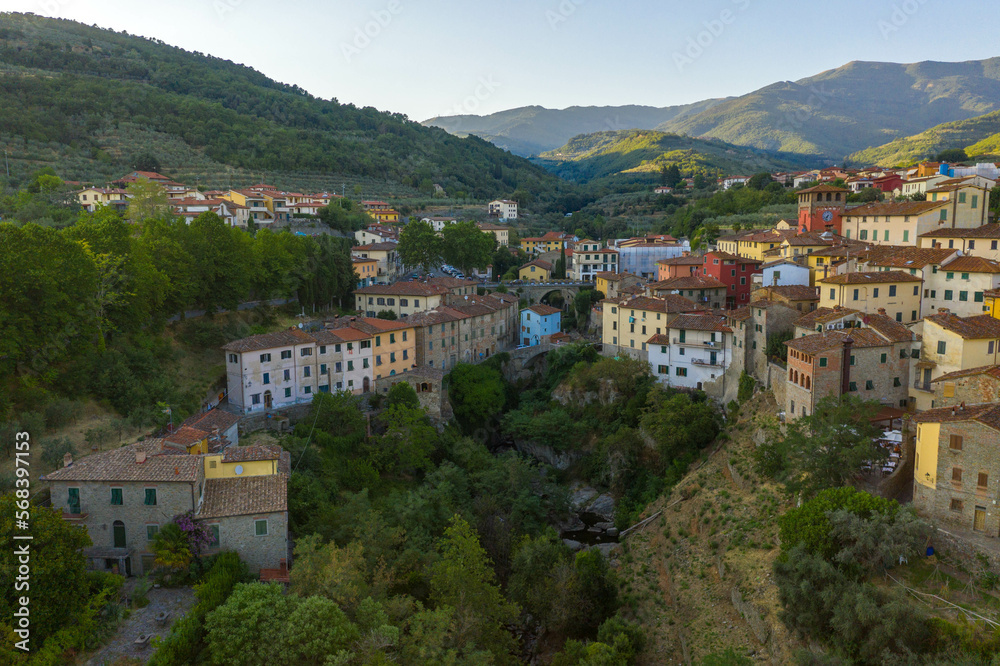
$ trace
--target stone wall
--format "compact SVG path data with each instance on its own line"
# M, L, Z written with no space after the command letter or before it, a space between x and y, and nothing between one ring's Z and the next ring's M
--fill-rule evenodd
M262 568L279 568L280 560L288 558L288 527L287 512L275 512L256 515L222 517L205 522L219 525L220 550L232 550L238 552L242 560L247 563L248 569L255 574ZM256 536L255 520L267 519L267 536Z
M787 380L787 368L775 363L768 363L768 372L766 380L766 387L772 391L776 404L783 408L786 404L787 397L786 392L789 388L789 384Z
M241 436L261 430L279 427L279 423L286 416L290 425L296 424L307 416L311 408L311 402L294 405L275 410L255 412L241 416L239 424L239 431Z
M114 548L114 521L121 521L124 525L126 537L126 547L133 550L131 572L135 575L142 575L142 554L151 554L151 545L147 538L147 525L163 526L171 521L176 515L192 510L197 505L200 482L119 482L52 481L51 486L52 507L68 513L68 487L79 488L81 514L87 514L82 522L96 548ZM144 504L146 488L155 488L157 492L157 504L151 507ZM111 488L122 488L123 504L111 505Z

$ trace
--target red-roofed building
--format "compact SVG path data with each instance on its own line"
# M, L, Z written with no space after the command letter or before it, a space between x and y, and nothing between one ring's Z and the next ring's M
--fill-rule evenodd
M726 285L726 291L725 308L730 309L749 304L752 285L752 276L761 272L762 261L715 250L705 254L701 275L711 277Z

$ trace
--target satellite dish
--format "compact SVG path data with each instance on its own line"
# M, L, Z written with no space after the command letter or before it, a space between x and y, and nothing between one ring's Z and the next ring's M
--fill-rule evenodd
M242 465L237 465L234 470L236 475L238 476L242 474L244 470Z

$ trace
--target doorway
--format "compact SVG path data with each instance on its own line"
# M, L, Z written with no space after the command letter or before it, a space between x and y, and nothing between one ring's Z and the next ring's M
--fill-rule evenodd
M986 528L986 511L985 507L975 506L973 530L979 532L985 532Z
M265 409L271 409L273 403L272 394L269 390L264 392L264 399Z
M113 542L114 548L127 548L126 537L126 533L124 523L121 521L114 521L113 526Z

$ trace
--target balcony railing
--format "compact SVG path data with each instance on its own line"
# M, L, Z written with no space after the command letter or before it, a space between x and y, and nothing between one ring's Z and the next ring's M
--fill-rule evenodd
M695 365L715 367L721 367L722 363L718 360L714 361L708 360L697 359L690 361Z
M930 382L925 382L918 380L916 380L913 385L914 389L927 392L933 392Z

